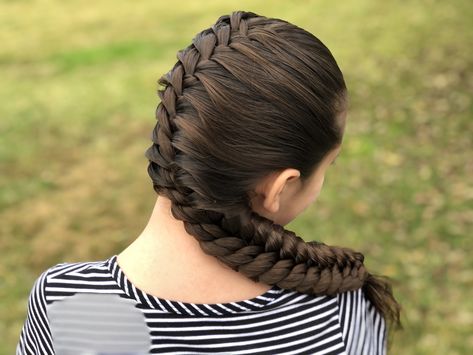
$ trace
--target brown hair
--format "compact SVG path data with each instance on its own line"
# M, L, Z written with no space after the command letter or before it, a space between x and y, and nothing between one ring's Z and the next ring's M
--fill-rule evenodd
M284 20L264 17L251 12L235 11L228 15L221 16L213 26L197 34L190 45L177 53L178 60L172 69L157 81L165 87L157 91L161 100L156 111L157 122L151 138L153 142L144 155L149 159L148 171L155 191L171 200L173 216L184 222L185 230L197 239L203 251L253 280L313 295L332 295L362 287L367 297L386 320L400 327L400 307L393 295L391 286L385 278L371 274L363 267L364 256L359 252L314 241L305 242L301 237L253 211L250 196L258 181L272 172L291 167L299 170L304 181L315 171L327 153L342 143L343 132L335 117L346 109L347 89L341 72L329 49L314 35Z

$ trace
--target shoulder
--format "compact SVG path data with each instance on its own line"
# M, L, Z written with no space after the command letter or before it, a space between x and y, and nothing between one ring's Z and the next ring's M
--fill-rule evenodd
M106 260L100 261L66 262L56 264L44 270L35 280L29 294L26 309L26 318L22 328L16 350L16 355L31 354L54 354L50 320L49 307L53 301L72 295L77 291L83 291L85 286L89 288L96 278L102 275L107 279L108 274Z
M39 276L37 276L33 283L32 287L29 294L29 303L32 304L41 305L46 303L45 294L46 296L46 285L52 276L53 273L62 269L70 263L60 263L46 269L41 272Z
M110 259L105 259L107 260L91 261L67 262L58 263L44 271L47 275L48 279L56 277L63 275L71 275L83 273L87 273L87 270L97 269L101 269L105 270L107 266L107 261Z
M45 271L45 283L44 287L45 297L48 304L52 303L55 301L60 300L79 293L117 293L119 288L112 276L110 268L110 262L111 258L103 260L93 261L67 262L56 264Z
M356 290L341 293L336 296L339 310L339 317L343 338L345 342L348 354L386 354L386 328L384 319L368 299L361 288Z
M50 273L58 264L43 271L35 280L29 294L26 309L26 318L20 333L20 337L16 349L16 355L31 354L54 354L52 339L47 311L46 288L47 279Z
M38 297L45 294L45 289L46 285L51 279L61 275L64 275L71 271L75 270L79 267L87 267L91 266L93 262L77 262L73 263L67 262L62 262L54 265L42 271L40 275L34 280L33 285L30 292L30 297Z

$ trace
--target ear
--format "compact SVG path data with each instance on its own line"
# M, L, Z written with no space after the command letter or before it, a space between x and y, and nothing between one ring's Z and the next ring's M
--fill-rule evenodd
M294 180L300 176L300 172L296 169L289 168L275 174L267 183L264 187L264 192L263 190L264 198L263 205L265 209L272 213L276 213L280 207L280 202L282 193L287 186Z

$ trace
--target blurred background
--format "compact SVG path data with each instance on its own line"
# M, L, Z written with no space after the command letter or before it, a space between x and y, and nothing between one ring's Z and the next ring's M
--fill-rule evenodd
M440 1L427 0L387 2L373 0L329 1L137 1L9 1L0 2L0 340L0 354L13 354L26 314L27 299L35 278L47 268L61 262L101 260L120 252L143 230L156 200L144 157L155 122L157 80L175 64L177 51L187 46L195 34L212 25L219 16L235 10L252 11L265 16L283 18L313 33L332 51L345 76L351 99L342 151L336 163L328 172L320 199L286 227L306 239L350 247L365 253L367 267L373 272L390 276L394 281L394 291L402 306L404 330L395 336L391 354L469 354L473 348L473 244L471 236L473 221L472 151L473 87L473 4L470 0Z

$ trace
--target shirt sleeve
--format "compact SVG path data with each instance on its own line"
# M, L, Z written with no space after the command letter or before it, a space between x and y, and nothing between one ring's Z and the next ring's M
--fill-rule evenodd
M387 342L385 321L381 315L367 298L361 288L360 289L338 294L337 296L339 307L339 318L346 349L348 355L362 354L371 355L385 355Z
M41 274L35 281L29 295L27 307L27 313L25 321L20 334L20 338L16 348L16 355L23 355L38 354L45 355L54 354L51 334L47 312L46 305L45 287L47 280L47 276L50 269L48 269Z

